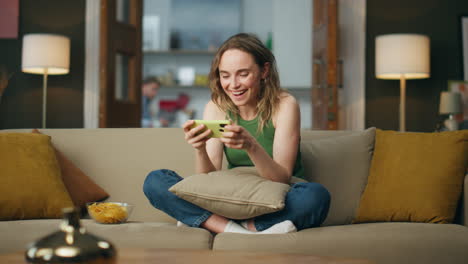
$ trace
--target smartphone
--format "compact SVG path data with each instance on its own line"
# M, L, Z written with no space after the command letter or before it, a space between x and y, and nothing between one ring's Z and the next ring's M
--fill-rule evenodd
M211 137L218 138L222 137L222 133L225 131L224 128L227 125L231 123L231 121L229 120L193 120L196 122L192 125L191 129L201 124L203 124L209 129L212 131Z

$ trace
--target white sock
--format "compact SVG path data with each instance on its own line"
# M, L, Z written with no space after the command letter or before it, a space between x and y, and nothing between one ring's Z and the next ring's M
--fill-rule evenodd
M284 221L274 225L267 229L263 231L258 232L258 234L283 234L287 233L296 232L297 230L295 226L290 220L285 220L287 221Z
M257 233L246 229L240 225L235 222L231 220L229 220L224 230L224 232L238 233L245 234L254 234Z
M180 221L177 221L177 227L189 227L189 226Z
M251 231L246 228L247 224L247 221L243 221L240 225L235 222L231 220L227 223L227 224L224 230L224 232L238 233L247 234L283 234L287 233L296 232L297 230L294 224L289 220L284 221L274 225L267 229L259 232L255 231Z
M241 227L242 226L246 229L248 230L248 222L251 220L244 220L246 221L241 221L240 225L241 223Z

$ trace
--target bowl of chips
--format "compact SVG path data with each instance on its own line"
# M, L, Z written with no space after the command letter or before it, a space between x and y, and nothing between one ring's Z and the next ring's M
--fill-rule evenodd
M118 224L126 222L133 210L134 207L135 206L127 203L117 202L92 202L87 204L87 210L92 219L99 223L106 224Z

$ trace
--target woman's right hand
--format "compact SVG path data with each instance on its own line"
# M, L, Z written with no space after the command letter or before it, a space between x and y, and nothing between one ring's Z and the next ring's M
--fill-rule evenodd
M184 123L182 127L184 131L185 135L185 140L195 148L198 149L204 149L206 145L206 141L210 138L209 135L213 132L209 129L208 128L207 130L205 125L201 124L193 128L192 129L192 125L194 125L195 121L193 120L189 120Z

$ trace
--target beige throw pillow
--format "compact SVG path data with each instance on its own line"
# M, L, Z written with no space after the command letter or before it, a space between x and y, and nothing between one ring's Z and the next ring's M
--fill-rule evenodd
M224 170L190 176L171 187L169 190L181 198L216 214L232 219L246 219L273 212L283 209L285 205L284 201L286 194L289 190L290 186L286 184L270 181L259 176L254 167L239 167L229 170Z
M345 134L321 139L302 139L301 149L306 180L319 183L325 186L331 195L331 202L328 216L322 225L325 226L350 224L354 218L357 209L359 205L360 197L366 186L374 146L375 128L370 128L364 131L350 131Z

